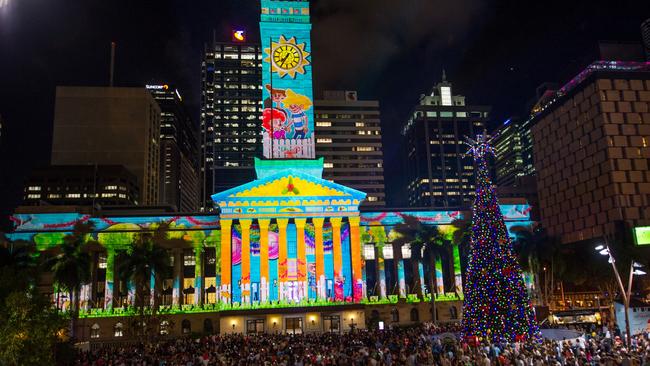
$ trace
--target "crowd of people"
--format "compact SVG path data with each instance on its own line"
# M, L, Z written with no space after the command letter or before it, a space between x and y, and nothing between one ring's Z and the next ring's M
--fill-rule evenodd
M526 366L554 365L599 365L650 366L650 341L648 334L635 336L629 349L617 337L607 338L605 334L587 333L580 341L572 340L557 341L545 340L540 343L480 344L471 345L453 341L449 335L460 330L454 326L442 327L425 324L412 328L397 328L379 331L358 330L351 333L339 334L332 333L295 335L281 334L260 334L248 335L236 334L207 336L195 339L186 338L115 348L108 348L78 353L75 365L90 366L151 365L155 366L266 365L293 365L297 366L316 365L387 365L441 365L445 366L458 365L486 366L501 365Z

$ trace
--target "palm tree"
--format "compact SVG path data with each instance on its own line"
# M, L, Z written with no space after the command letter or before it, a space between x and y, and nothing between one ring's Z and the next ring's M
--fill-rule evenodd
M75 338L80 300L80 292L81 288L84 284L88 283L91 277L90 269L91 263L91 257L84 248L85 244L93 241L89 236L94 230L94 225L91 221L86 223L78 221L74 226L71 234L67 235L63 238L63 242L58 248L58 253L52 257L47 262L47 266L51 272L55 283L59 289L68 292L72 304L71 317L71 338Z
M142 316L147 306L145 299L147 293L154 294L153 303L150 308L154 313L159 303L156 301L155 290L156 285L169 274L170 264L170 258L167 249L172 247L177 242L186 242L179 239L169 239L168 234L169 226L166 222L157 227L154 231L142 232L136 234L132 245L125 253L121 253L117 268L119 278L127 279L135 285L135 307ZM151 285L152 276L154 279L154 289Z
M420 271L423 250L430 255L440 254L443 249L442 243L443 243L441 235L437 227L432 225L426 225L422 223L414 216L405 215L403 218L404 222L396 225L394 229L400 236L392 241L393 249L401 254L401 247L409 243L411 250L411 259L415 281L414 286L417 294L421 297L423 296L423 290L424 278L422 278Z
M540 303L544 303L544 299L542 298L539 278L542 259L544 255L546 245L548 238L544 230L539 228L532 228L525 226L513 226L510 230L515 236L513 246L519 258L519 262L523 271L528 272L533 276L533 281L535 289L534 298L537 298Z
M451 225L457 229L453 232L452 243L460 248L459 249L461 263L461 268L467 268L470 247L471 243L472 225L471 220L465 219L456 219L452 221Z

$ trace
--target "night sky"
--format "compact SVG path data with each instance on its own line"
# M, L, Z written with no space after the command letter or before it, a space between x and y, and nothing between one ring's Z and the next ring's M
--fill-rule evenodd
M324 89L335 88L360 91L360 98L381 100L387 178L397 173L398 140L394 137L420 94L425 93L438 81L444 66L455 93L466 95L468 104L493 105L493 125L513 114L522 115L537 86L544 81L565 82L597 57L597 40L640 41L639 23L650 16L650 1L547 0L543 1L502 0L313 0L312 4L314 81L316 96ZM204 43L212 41L214 29L218 40L229 41L231 28L247 28L250 38L258 38L259 2L251 0L10 0L0 11L0 113L4 120L0 150L0 216L5 216L20 200L23 181L32 168L49 163L55 89L56 85L107 85L108 79L110 41L117 42L116 86L134 86L162 82L177 85L186 98L198 123L200 87L200 62Z

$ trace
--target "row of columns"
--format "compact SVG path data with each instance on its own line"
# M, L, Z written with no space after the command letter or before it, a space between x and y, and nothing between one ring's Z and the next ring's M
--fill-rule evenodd
M118 294L117 282L115 273L116 269L115 261L118 254L116 250L109 248L106 253L106 272L104 286L104 309L109 309L115 307L115 299ZM180 306L182 302L183 278L183 248L171 249L171 254L173 258L172 299L172 305L176 306ZM198 305L203 303L205 299L204 258L204 249L201 244L194 247L195 259L194 296L194 304ZM80 296L82 308L88 310L92 307L94 295L96 288L99 253L94 253L91 265L91 283L82 285ZM127 300L130 304L134 304L135 300L135 284L127 280ZM150 279L150 301L154 306L156 285L155 277L155 273L152 273Z
M232 281L232 229L233 221L229 219L221 219L221 280L220 299L222 303L231 303L233 286ZM359 301L365 296L363 282L360 235L359 227L360 219L357 215L347 218L350 228L350 245L352 268L352 281L353 297L355 301ZM297 253L296 257L298 292L298 298L303 299L308 298L308 272L305 237L306 218L295 218ZM269 234L270 219L257 219L260 230L260 301L265 302L270 299ZM251 303L250 248L250 229L253 221L249 219L239 219L242 234L241 243L241 285L242 303ZM326 293L323 233L325 218L316 217L311 219L314 226L315 235L315 265L317 293L317 299L326 299ZM278 243L279 247L278 260L278 298L284 301L285 287L287 283L288 263L287 248L287 229L290 219L278 218L276 221L279 233ZM343 269L341 238L341 229L343 217L331 217L329 221L333 230L333 262L334 282L342 287Z

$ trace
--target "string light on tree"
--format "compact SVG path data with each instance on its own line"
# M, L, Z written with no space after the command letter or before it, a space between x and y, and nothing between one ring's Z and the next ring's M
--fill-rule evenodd
M468 154L472 154L476 167L476 195L473 207L473 216L470 253L466 277L467 289L465 296L463 316L463 335L465 339L477 338L493 341L506 341L539 340L539 331L523 280L521 269L513 252L512 244L499 207L495 189L490 179L487 159L495 153L491 143L493 138L488 134L477 135L476 139L467 138Z

